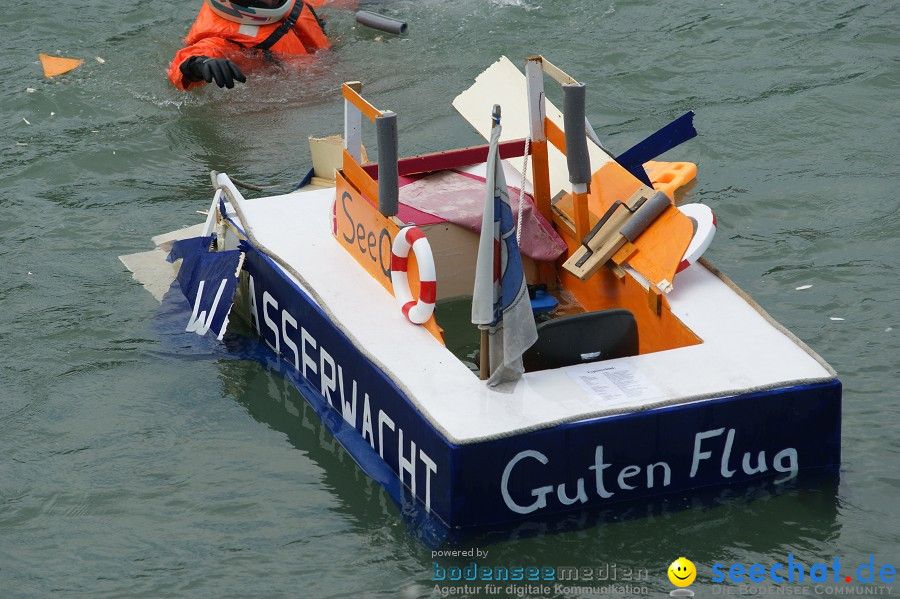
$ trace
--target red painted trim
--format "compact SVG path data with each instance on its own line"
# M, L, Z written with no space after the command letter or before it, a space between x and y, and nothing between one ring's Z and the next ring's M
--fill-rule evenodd
M457 168L470 165L483 163L487 160L489 145L483 145L403 158L398 161L398 176L407 176L419 173L424 173ZM520 157L524 155L524 140L520 139L500 143L499 148L501 159ZM362 167L372 178L377 180L377 164L370 164Z

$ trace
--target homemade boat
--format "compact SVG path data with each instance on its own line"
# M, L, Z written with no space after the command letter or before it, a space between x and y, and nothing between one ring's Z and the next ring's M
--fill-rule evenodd
M246 199L226 174L212 174L215 193L205 224L158 239L156 251L122 258L131 269L143 273L168 251L178 277L169 294L184 294L190 313L183 314L187 331L223 337L231 311L241 311L270 349L283 360L306 399L366 472L399 499L405 497L449 528L486 526L566 511L756 481L783 485L805 472L836 472L840 461L841 384L830 367L700 256L716 229L710 209L700 205L674 206L676 190L694 180L695 166L688 163L646 162L647 148L632 152L631 167L603 151L584 124L584 86L539 56L526 59L525 75L505 58L492 65L453 104L486 139L494 129L492 106L502 105L502 133L493 144L397 160L395 114L377 109L362 97L358 83L344 84L345 124L336 173L320 165L295 193ZM486 194L484 180L497 171L493 152L499 152L507 179L521 188L508 191L514 209L520 205L521 273L539 289L531 302L538 316L537 341L524 352L524 374L484 379L500 367L487 344L477 353L479 329L467 322L446 324L441 310L471 306ZM506 293L500 272L515 262L512 240L492 243L496 264L493 284ZM378 163L365 165L361 137L363 117L377 124ZM564 113L553 107L544 96L545 75L564 86ZM513 337L512 324L495 322L487 338ZM450 337L466 339L456 353L447 348Z

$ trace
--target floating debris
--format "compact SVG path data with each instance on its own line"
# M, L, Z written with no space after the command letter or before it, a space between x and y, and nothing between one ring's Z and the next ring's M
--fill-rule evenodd
M65 73L83 64L84 59L74 59L52 56L44 54L39 54L39 56L45 76L49 78Z
M810 288L814 285L808 284L804 285L802 285L795 288L795 290L805 290Z
M18 142L17 140L16 144L19 146L26 146L29 144L22 142Z
M831 322L832 321L843 321L846 319L839 317L833 317L834 316L830 317Z
M29 121L24 117L22 119L26 124L31 125L31 122Z
M51 117L55 115L55 112L51 111L50 114Z
M28 87L30 88L26 88L26 92L29 93L35 93L37 90L34 88Z
M885 330L885 332L890 332L894 329L891 327L887 327Z
M103 64L106 62L105 59L102 58L98 56L97 58L96 56L96 61L101 64Z

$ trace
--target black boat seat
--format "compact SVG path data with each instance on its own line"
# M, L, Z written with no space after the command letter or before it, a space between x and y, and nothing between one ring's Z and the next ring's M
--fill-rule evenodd
M556 318L537 325L538 339L523 355L523 364L527 372L535 371L636 355L639 353L638 335L636 319L630 311L623 309L612 309L600 311L589 312Z

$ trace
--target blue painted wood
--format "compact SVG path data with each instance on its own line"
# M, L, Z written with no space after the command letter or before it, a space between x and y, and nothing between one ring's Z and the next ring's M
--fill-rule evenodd
M390 378L362 354L316 303L267 257L245 242L245 269L252 279L251 321L269 349L280 355L282 368L328 428L362 468L400 505L405 517L427 528L431 537L441 538L434 526L450 528L490 527L582 509L599 509L666 496L686 496L706 488L740 487L749 483L774 483L777 488L804 472L837 472L840 462L841 383L837 380L761 391L559 425L497 439L461 445L449 442L418 410Z

